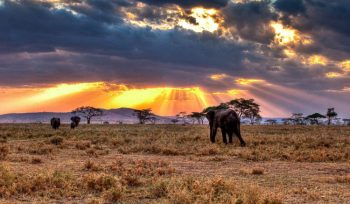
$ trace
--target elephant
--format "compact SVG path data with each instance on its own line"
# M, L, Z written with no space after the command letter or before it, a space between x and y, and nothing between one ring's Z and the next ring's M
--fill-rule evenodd
M244 140L242 139L240 131L240 119L236 112L234 110L230 109L225 109L223 110L212 110L207 112L206 115L207 120L208 118L210 129L210 139L212 143L215 143L215 139L217 131L217 128L221 128L222 135L224 144L227 144L227 140L226 135L227 133L229 137L229 143L233 143L232 142L233 133L237 136L240 141L241 146L245 146L246 144Z
M60 118L54 118L56 117L52 118L50 122L51 122L51 127L56 130L57 129L59 128L60 124Z
M81 118L77 116L73 116L72 118L71 116L71 122L72 120L71 125L71 129L73 129L79 125Z

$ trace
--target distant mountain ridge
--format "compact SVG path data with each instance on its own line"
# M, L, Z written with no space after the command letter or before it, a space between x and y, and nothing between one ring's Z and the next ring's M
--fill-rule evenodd
M49 123L52 117L58 117L61 119L61 123L71 123L70 118L74 115L70 112L34 112L32 113L13 113L0 115L0 123ZM116 109L108 109L110 110L103 109L103 116L97 117L92 118L91 123L100 124L106 122L113 124L120 123L133 124L138 122L137 118L134 114L134 109L128 108L120 108ZM171 117L155 116L158 120L157 123L171 123ZM86 123L86 119L82 118L82 123Z

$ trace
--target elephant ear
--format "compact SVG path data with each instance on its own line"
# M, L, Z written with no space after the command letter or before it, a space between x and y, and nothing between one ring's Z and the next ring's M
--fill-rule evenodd
M212 110L206 113L206 117L210 123L214 120L215 115L215 111Z

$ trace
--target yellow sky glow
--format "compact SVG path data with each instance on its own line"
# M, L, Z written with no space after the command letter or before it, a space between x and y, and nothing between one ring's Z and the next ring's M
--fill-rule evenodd
M321 65L326 66L328 64L329 60L325 57L321 55L313 55L309 57L308 57L306 61L303 62L310 65Z
M214 81L223 79L229 76L226 74L212 74L214 75L210 75L210 79L214 80Z
M276 35L275 38L276 43L279 44L284 45L292 42L295 41L297 34L296 36L296 31L292 29L286 28L283 25L283 24L275 22L272 22L271 25L274 30Z
M240 85L250 85L256 83L264 83L265 81L261 79L254 79L242 78L238 78L240 79L236 79L235 82Z
M202 32L204 31L213 32L219 29L219 24L213 16L217 14L217 10L213 9L197 8L192 8L190 16L196 19L197 25L195 25L191 23L186 20L180 20L178 24L182 27L186 29L192 30L196 32Z
M333 72L328 72L327 74L326 72L326 77L329 78L337 78L342 77L342 74L341 73Z

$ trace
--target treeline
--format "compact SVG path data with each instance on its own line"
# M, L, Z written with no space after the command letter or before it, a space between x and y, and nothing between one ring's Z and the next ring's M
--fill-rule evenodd
M262 124L262 118L260 114L260 105L256 103L254 99L250 99L238 98L225 103L221 103L216 106L211 106L206 108L201 112L195 112L187 113L183 111L178 113L175 118L171 119L171 122L174 124L180 123L185 124L196 124L194 123L203 124L204 122L206 113L211 110L232 109L237 113L243 123L247 120L249 124ZM281 119L283 124L296 125L312 125L329 124L327 125L336 124L341 124L350 125L350 119L343 119L337 118L338 114L335 110L335 108L328 108L325 114L318 113L314 113L306 116L302 113L293 113L290 117ZM76 109L72 111L72 114L81 116L86 119L87 123L90 124L92 117L103 116L103 111L104 110L88 106L83 106ZM134 110L134 115L138 120L139 124L143 124L148 123L155 124L159 119L152 111L149 107L148 109ZM264 121L267 124L276 124L279 122L275 119L268 119Z

